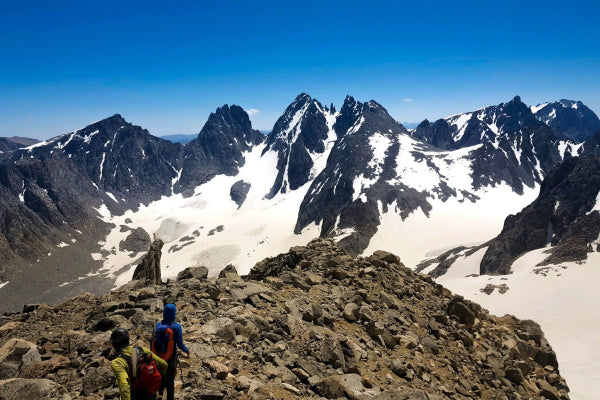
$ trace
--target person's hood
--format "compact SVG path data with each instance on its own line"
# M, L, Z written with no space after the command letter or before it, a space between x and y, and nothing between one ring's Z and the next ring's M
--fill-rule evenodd
M176 313L176 306L173 304L167 304L164 309L163 312L163 319L162 324L166 325L170 324L175 321Z

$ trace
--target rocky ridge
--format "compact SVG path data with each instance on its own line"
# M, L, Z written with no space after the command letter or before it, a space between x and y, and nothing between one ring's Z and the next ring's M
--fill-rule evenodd
M538 325L532 321L520 321L511 316L495 317L477 305L451 293L427 276L419 275L404 267L397 256L380 250L367 258L351 256L328 240L316 239L304 247L294 247L288 252L259 262L247 277L239 277L232 266L226 267L217 278L207 279L207 268L197 267L184 270L176 280L153 286L142 280L132 282L108 294L97 296L86 293L55 306L27 305L21 313L3 315L0 323L0 398L41 399L118 399L117 389L112 387L109 338L111 330L117 326L126 327L140 343L147 343L154 323L166 302L175 302L192 357L181 359L183 378L177 382L177 399L283 399L306 398L395 399L568 399L568 386L560 376L556 357Z

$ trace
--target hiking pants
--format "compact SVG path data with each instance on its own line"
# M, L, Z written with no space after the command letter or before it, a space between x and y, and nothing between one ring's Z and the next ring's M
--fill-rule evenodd
M168 361L168 366L166 372L163 374L162 379L160 392L161 397L165 388L167 392L166 400L174 400L174 383L177 370L176 371L177 363L177 359L175 355Z
M156 394L149 394L144 391L136 390L131 389L131 400L155 400L156 398Z

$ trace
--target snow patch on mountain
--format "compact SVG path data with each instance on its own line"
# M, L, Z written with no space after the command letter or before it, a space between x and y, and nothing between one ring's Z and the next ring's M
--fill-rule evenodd
M530 108L533 114L535 114L540 110L549 104L551 104L547 102L545 103L539 104L536 106L531 106Z
M298 208L308 189L310 182L296 190L283 194L279 193L271 199L264 198L275 180L277 153L268 151L260 157L265 145L260 145L245 154L245 163L236 176L219 175L195 189L191 197L185 198L180 194L164 197L147 205L140 205L138 211L130 211L118 216L103 215L104 220L116 225L107 237L103 247L104 268L100 271L116 278L116 285L122 285L130 280L138 260L144 253L132 254L119 250L119 244L130 233L119 228L124 225L131 229L144 228L152 237L161 239L165 242L162 252L163 278L175 278L177 273L190 266L203 265L209 268L211 275L216 275L223 266L230 263L236 265L240 273L247 273L256 262L297 245L303 244L319 235L319 227L313 224L305 229L300 236L293 234ZM230 191L233 184L241 179L252 184L244 202L240 207L231 199Z
M542 248L525 254L512 264L512 274L499 276L478 275L483 249L466 258L459 258L450 268L447 273L437 280L452 291L478 303L496 315L512 314L521 319L532 319L539 323L557 355L561 373L566 379L571 390L570 398L580 400L594 400L600 391L600 369L597 362L600 357L600 337L596 334L600 328L600 308L596 307L600 300L600 294L593 282L600 280L600 253L588 253L588 260L582 263L565 263L540 267L535 266L547 257ZM501 287L503 284L508 288L503 295L499 290L493 290L491 294L485 294L480 290L486 287Z
M447 119L449 125L454 127L456 129L456 133L454 135L454 140L459 141L463 136L469 121L474 113L465 113L463 114L459 114L452 116Z
M428 200L432 205L432 209L427 216L420 208L402 221L397 205L388 206L388 212L381 215L377 233L372 238L364 254L370 254L377 249L385 249L400 255L404 264L413 269L421 260L426 259L433 248L454 248L462 245L485 241L494 237L502 228L506 215L517 212L535 199L540 188L525 188L524 194L520 196L514 192L510 186L503 184L493 188L489 187L473 193L481 198L475 203L464 199L451 198L444 202L435 198Z

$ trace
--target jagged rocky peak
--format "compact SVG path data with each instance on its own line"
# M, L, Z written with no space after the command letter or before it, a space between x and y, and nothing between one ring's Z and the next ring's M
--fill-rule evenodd
M581 142L593 134L600 129L600 120L597 115L580 101L561 99L560 101L540 104L531 108L537 119L553 128L559 135L566 137L576 142Z
M402 265L398 256L379 250L368 257L352 257L328 240L317 239L304 246L293 247L287 252L257 263L248 277L240 277L232 267L217 277L207 279L207 269L200 267L184 270L176 280L154 285L137 280L100 297L86 293L55 306L27 305L22 313L5 316L0 334L0 366L4 378L14 378L0 385L0 397L45 399L118 398L118 388L114 388L109 359L115 356L106 337L117 326L129 329L140 343L148 343L156 320L160 319L165 302L177 302L179 319L184 329L184 340L192 356L180 365L184 384L176 393L184 399L342 399L427 399L432 400L473 398L492 399L542 398L568 400L568 385L560 375L555 354L537 322L507 316L497 318L477 304L455 295L426 276L419 275ZM26 397L32 388L38 388L38 396ZM23 379L30 379L24 389Z
M379 130L383 132L387 132L391 129L395 134L400 133L409 133L404 126L392 118L384 107L374 100L363 103L356 100L351 96L347 95L337 117L334 127L338 137L357 132L362 125L367 121L368 130L372 132Z
M324 156L327 149L326 142L331 142L335 140L335 135L332 129L334 115L318 101L312 98L307 93L302 93L287 107L283 114L276 122L271 133L267 137L266 141L267 145L263 154L269 151L277 153L277 175L274 183L267 197L272 198L278 193L282 193L299 188L311 179L311 175L320 171L312 171L316 160Z
M312 151L322 152L324 148L323 142L327 137L328 129L327 127L326 116L330 114L328 109L315 99L311 98L308 94L302 93L288 106L282 115L275 123L273 129L267 138L267 144L269 148L279 150L286 145L301 140L305 147Z
M259 131L252 129L251 122L247 113L243 108L237 105L224 105L216 109L215 113L211 113L206 123L199 134L198 138L202 140L203 136L209 136L219 134L231 137L236 140L243 142L240 144L246 144L246 147L260 143L264 137Z
M447 121L443 119L439 119L432 124L429 120L426 119L418 125L417 128L410 132L411 136L439 148L446 150L452 150L457 148L457 146L453 139L451 128Z
M216 175L223 174L231 176L238 173L240 167L245 164L245 153L250 151L264 140L264 136L257 130L253 129L248 114L242 107L235 105L224 105L211 114L196 138L184 147L181 173L180 177L174 187L175 191L181 192L185 195L191 195L195 187L210 180Z

